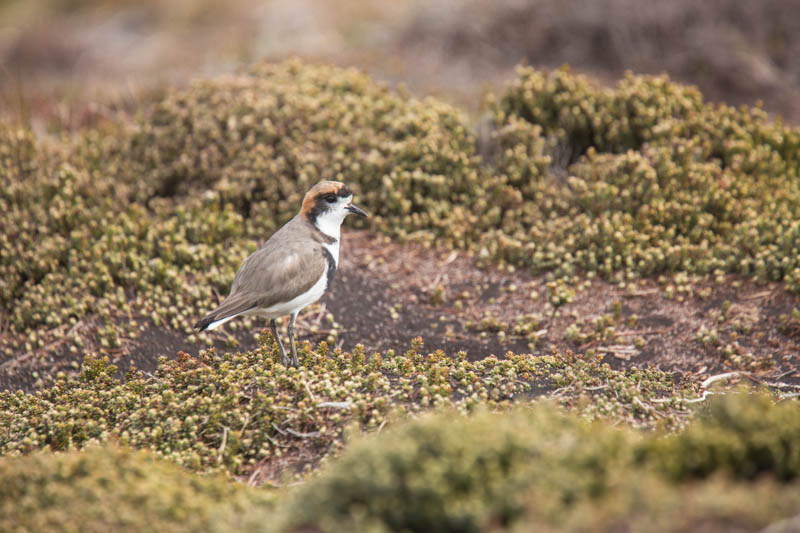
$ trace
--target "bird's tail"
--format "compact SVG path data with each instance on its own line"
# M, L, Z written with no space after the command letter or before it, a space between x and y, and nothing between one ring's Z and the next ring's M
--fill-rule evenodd
M256 307L256 302L249 298L229 298L215 310L204 317L195 324L194 329L200 331L211 330Z
M212 330L226 322L234 317L232 316L221 319L217 319L215 314L213 313L206 316L199 321L194 325L194 329L201 332L208 330Z

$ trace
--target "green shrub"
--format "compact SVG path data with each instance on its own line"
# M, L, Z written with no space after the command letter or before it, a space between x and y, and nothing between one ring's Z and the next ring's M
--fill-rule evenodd
M796 402L785 402L774 406L769 397L744 394L712 398L696 423L691 424L683 431L667 439L653 440L643 450L643 457L654 460L664 472L672 478L679 480L705 476L721 471L734 477L745 479L752 479L767 473L782 481L796 480L800 475L800 409Z
M768 121L762 110L706 105L697 90L672 83L665 77L626 76L614 89L596 87L585 78L563 69L549 75L521 68L519 76L493 108L496 142L503 154L494 161L500 183L518 190L515 204L507 206L501 223L483 240L490 255L530 266L536 271L553 270L564 275L580 270L611 276L620 272L642 275L679 271L694 273L737 272L768 280L785 280L792 291L800 290L800 247L797 242L800 207L800 130ZM560 176L549 167L569 169Z
M225 293L241 260L262 240L295 213L305 190L320 179L340 179L352 184L361 202L372 212L370 227L396 237L470 249L481 256L563 276L583 272L605 276L732 272L785 282L789 290L800 290L800 131L768 120L761 110L705 104L697 90L659 77L628 76L613 89L601 88L565 69L548 75L525 68L492 107L494 156L481 161L464 113L432 98L420 100L390 91L355 71L290 62L258 66L249 73L201 81L143 104L135 119L102 125L51 145L6 124L0 125L0 245L0 302L10 328L0 347L5 355L35 351L65 338L74 350L114 350L150 322L189 334L196 318L216 303L215 291ZM87 339L78 324L88 318L99 333ZM143 317L133 323L120 317Z
M740 394L717 399L680 434L644 433L598 421L592 423L564 413L554 404L537 402L502 412L481 411L467 415L447 409L395 426L354 443L303 486L279 491L252 489L216 478L189 473L148 453L110 446L89 446L81 452L37 452L21 457L0 457L0 529L18 531L137 531L143 529L165 531L516 531L631 531L754 530L796 514L800 499L800 484L785 473L794 467L799 441L785 438L797 427L800 409L796 403L773 404L766 396ZM709 457L720 451L720 430L733 435L731 448L782 448L787 452L760 466L760 478L753 481L750 466L734 455L724 453L698 476L694 456ZM88 366L83 379L106 395L104 384L112 381L102 363ZM675 468L688 472L690 477L675 475ZM115 388L113 395L122 396L126 392ZM257 419L252 424L263 425L267 419ZM137 419L142 411L125 415Z
M749 483L733 482L725 477L717 476L698 482L675 485L650 472L627 470L612 476L608 483L611 489L601 498L584 498L567 507L557 501L545 489L534 489L527 493L525 501L525 514L509 529L514 532L540 531L598 532L643 531L658 533L680 533L688 531L716 532L721 531L761 531L771 526L782 532L796 531L791 523L800 505L800 486L780 484L771 479L763 479Z
M532 356L512 356L502 361L492 358L471 363L463 353L451 359L440 352L426 355L419 352L419 344L404 354L375 354L368 359L362 348L350 353L330 352L324 342L313 352L307 344L299 350L301 368L284 368L271 337L264 337L260 349L244 353L218 355L213 351L201 352L197 359L181 353L175 361L162 360L153 378L131 372L123 382L115 378L116 368L105 360L88 358L78 378L61 377L54 385L30 394L0 392L0 454L27 453L41 449L68 450L111 439L132 447L149 449L190 469L201 471L222 469L237 475L249 475L260 462L286 460L298 469L314 465L342 446L345 429L354 424L366 431L375 430L397 415L450 406L467 412L481 405L499 407L528 390L528 381L543 370Z
M425 353L418 338L409 351L401 354L390 351L368 357L360 347L350 353L329 350L324 342L313 350L308 343L300 347L300 368L284 368L272 336L262 336L259 349L242 353L201 352L196 359L182 353L172 362L163 357L153 377L130 371L123 382L115 377L116 368L104 359L87 358L78 377L61 376L52 385L31 393L0 392L0 454L28 453L42 449L68 450L111 439L131 447L149 449L195 471L225 470L235 475L251 475L261 464L272 463L298 469L315 466L342 446L346 429L352 425L370 433L395 420L430 410L450 408L467 413L479 408L504 409L527 397L533 385L541 391L558 386L560 403L592 418L610 419L634 426L675 428L684 424L683 398L697 395L694 385L674 384L669 374L655 370L614 370L596 358L554 355L541 357L508 353L503 361L492 357L471 363L462 352L452 357L441 352Z
M145 111L131 124L114 136L105 131L91 132L80 146L77 159L101 176L114 175L117 183L128 190L131 198L142 203L157 197L175 198L179 203L188 196L217 192L222 203L231 202L243 215L256 219L260 232L270 232L297 212L305 191L320 180L340 180L353 184L360 202L368 206L382 228L398 235L435 230L451 218L450 207L470 205L482 186L474 144L462 112L431 97L423 100L402 96L371 81L368 77L354 70L304 64L296 61L258 66L246 75L225 77L195 83L188 90L172 91Z
M574 161L591 147L600 152L618 153L642 149L642 144L673 135L675 131L665 131L666 125L685 122L704 110L703 98L697 89L670 82L666 76L656 77L627 75L614 90L598 87L583 76L573 74L565 67L549 75L529 68L521 68L517 79L507 89L495 110L495 118L501 123L515 116L529 123L541 126L543 135L556 137L560 143L567 145Z
M0 301L9 335L4 335L0 349L6 355L19 351L33 352L56 338L73 343L73 349L84 349L84 340L65 334L89 315L100 330L111 327L112 335L87 340L99 349L118 349L117 338L135 338L150 316L174 328L185 331L210 300L214 289L227 288L237 265L252 244L243 239L242 217L230 207L202 199L179 206L155 206L150 209L138 203L129 203L122 188L117 187L113 177L95 177L83 167L59 161L47 148L36 146L30 134L0 124L0 227ZM132 309L143 321L130 320ZM218 245L231 238L231 247ZM118 325L120 315L127 318Z
M11 333L0 348L7 356L20 350L31 352L62 338L88 315L109 335L88 339L91 347L106 351L133 337L150 321L190 334L195 319L216 303L215 292L227 292L237 266L259 243L298 211L304 192L320 179L340 179L349 182L373 215L370 223L403 238L419 232L448 238L450 243L464 247L476 216L467 206L481 196L482 179L465 118L455 108L432 99L418 100L396 94L355 71L290 62L260 67L245 75L198 82L187 89L167 92L159 101L145 103L133 123L119 122L84 131L75 142L64 138L52 155L48 146L38 146L30 133L0 124L1 206L0 299ZM85 342L68 339L75 351L83 350ZM143 318L133 324L119 318L133 314ZM454 218L467 222L454 234Z
M239 529L244 514L271 511L274 495L266 490L252 489L220 479L189 474L176 466L157 459L150 453L112 447L92 447L82 452L57 453L38 453L23 457L0 457L0 530L20 532L73 532L208 531L212 530L228 531Z
M675 435L641 434L600 423L590 424L562 413L553 405L539 403L502 413L481 413L466 418L445 413L427 416L352 445L335 464L293 495L283 518L287 526L321 531L464 531L553 529L564 530L619 530L622 525L656 531L719 530L733 524L755 529L795 513L800 499L800 483L782 484L793 478L800 441L796 438L800 412L796 403L774 405L767 397L736 395L713 402L707 415L693 420L686 431ZM719 452L725 448L750 450L751 457L760 457L765 449L776 451L768 461L758 460L758 471L736 454ZM699 482L675 477L675 469L697 475L696 457L710 458ZM751 479L756 472L764 478L756 483L739 481L735 478ZM726 434L732 440L723 445Z
M491 527L506 528L523 517L525 491L533 485L547 486L560 499L566 501L604 492L608 473L629 461L631 435L600 424L590 425L562 415L554 405L518 410L503 415L484 413L466 418L446 413L427 417L351 447L342 458L320 477L298 493L288 511L293 525L313 524L326 531L361 531L380 526L389 531L483 531Z

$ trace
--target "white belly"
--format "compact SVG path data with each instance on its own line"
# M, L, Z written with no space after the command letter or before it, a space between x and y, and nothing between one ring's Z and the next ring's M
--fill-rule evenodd
M307 306L315 302L322 296L326 289L327 285L327 275L325 271L317 282L306 292L287 302L274 305L268 308L254 309L243 314L260 316L269 319L277 318L298 312Z

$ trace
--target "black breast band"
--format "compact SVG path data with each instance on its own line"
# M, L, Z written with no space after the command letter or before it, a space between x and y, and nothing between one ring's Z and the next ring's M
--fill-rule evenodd
M326 247L322 247L323 253L326 259L327 265L327 281L326 290L330 288L332 282L337 269L336 263L330 251Z

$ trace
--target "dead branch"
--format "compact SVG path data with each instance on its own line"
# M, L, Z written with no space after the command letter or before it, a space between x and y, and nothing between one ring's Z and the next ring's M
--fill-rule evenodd
M316 401L314 396L308 385L308 383L304 381L303 385L308 395L312 402L314 402Z
M682 401L689 404L698 403L706 400L708 396L713 395L718 393L706 390L700 398L688 399L683 399Z
M712 376L703 381L700 386L704 389L708 388L709 386L718 381L726 380L738 377L742 377L743 373L738 371L732 371Z
M302 432L298 432L291 429L285 429L286 433L299 438L314 438L320 435L320 431L308 432L309 433Z
M226 447L229 430L228 426L223 426L223 436L221 444L218 450L217 463L221 463L223 454Z
M333 401L320 402L322 403L317 404L317 407L323 408L326 407L342 409L350 409L352 406L352 402L346 401L339 402Z

